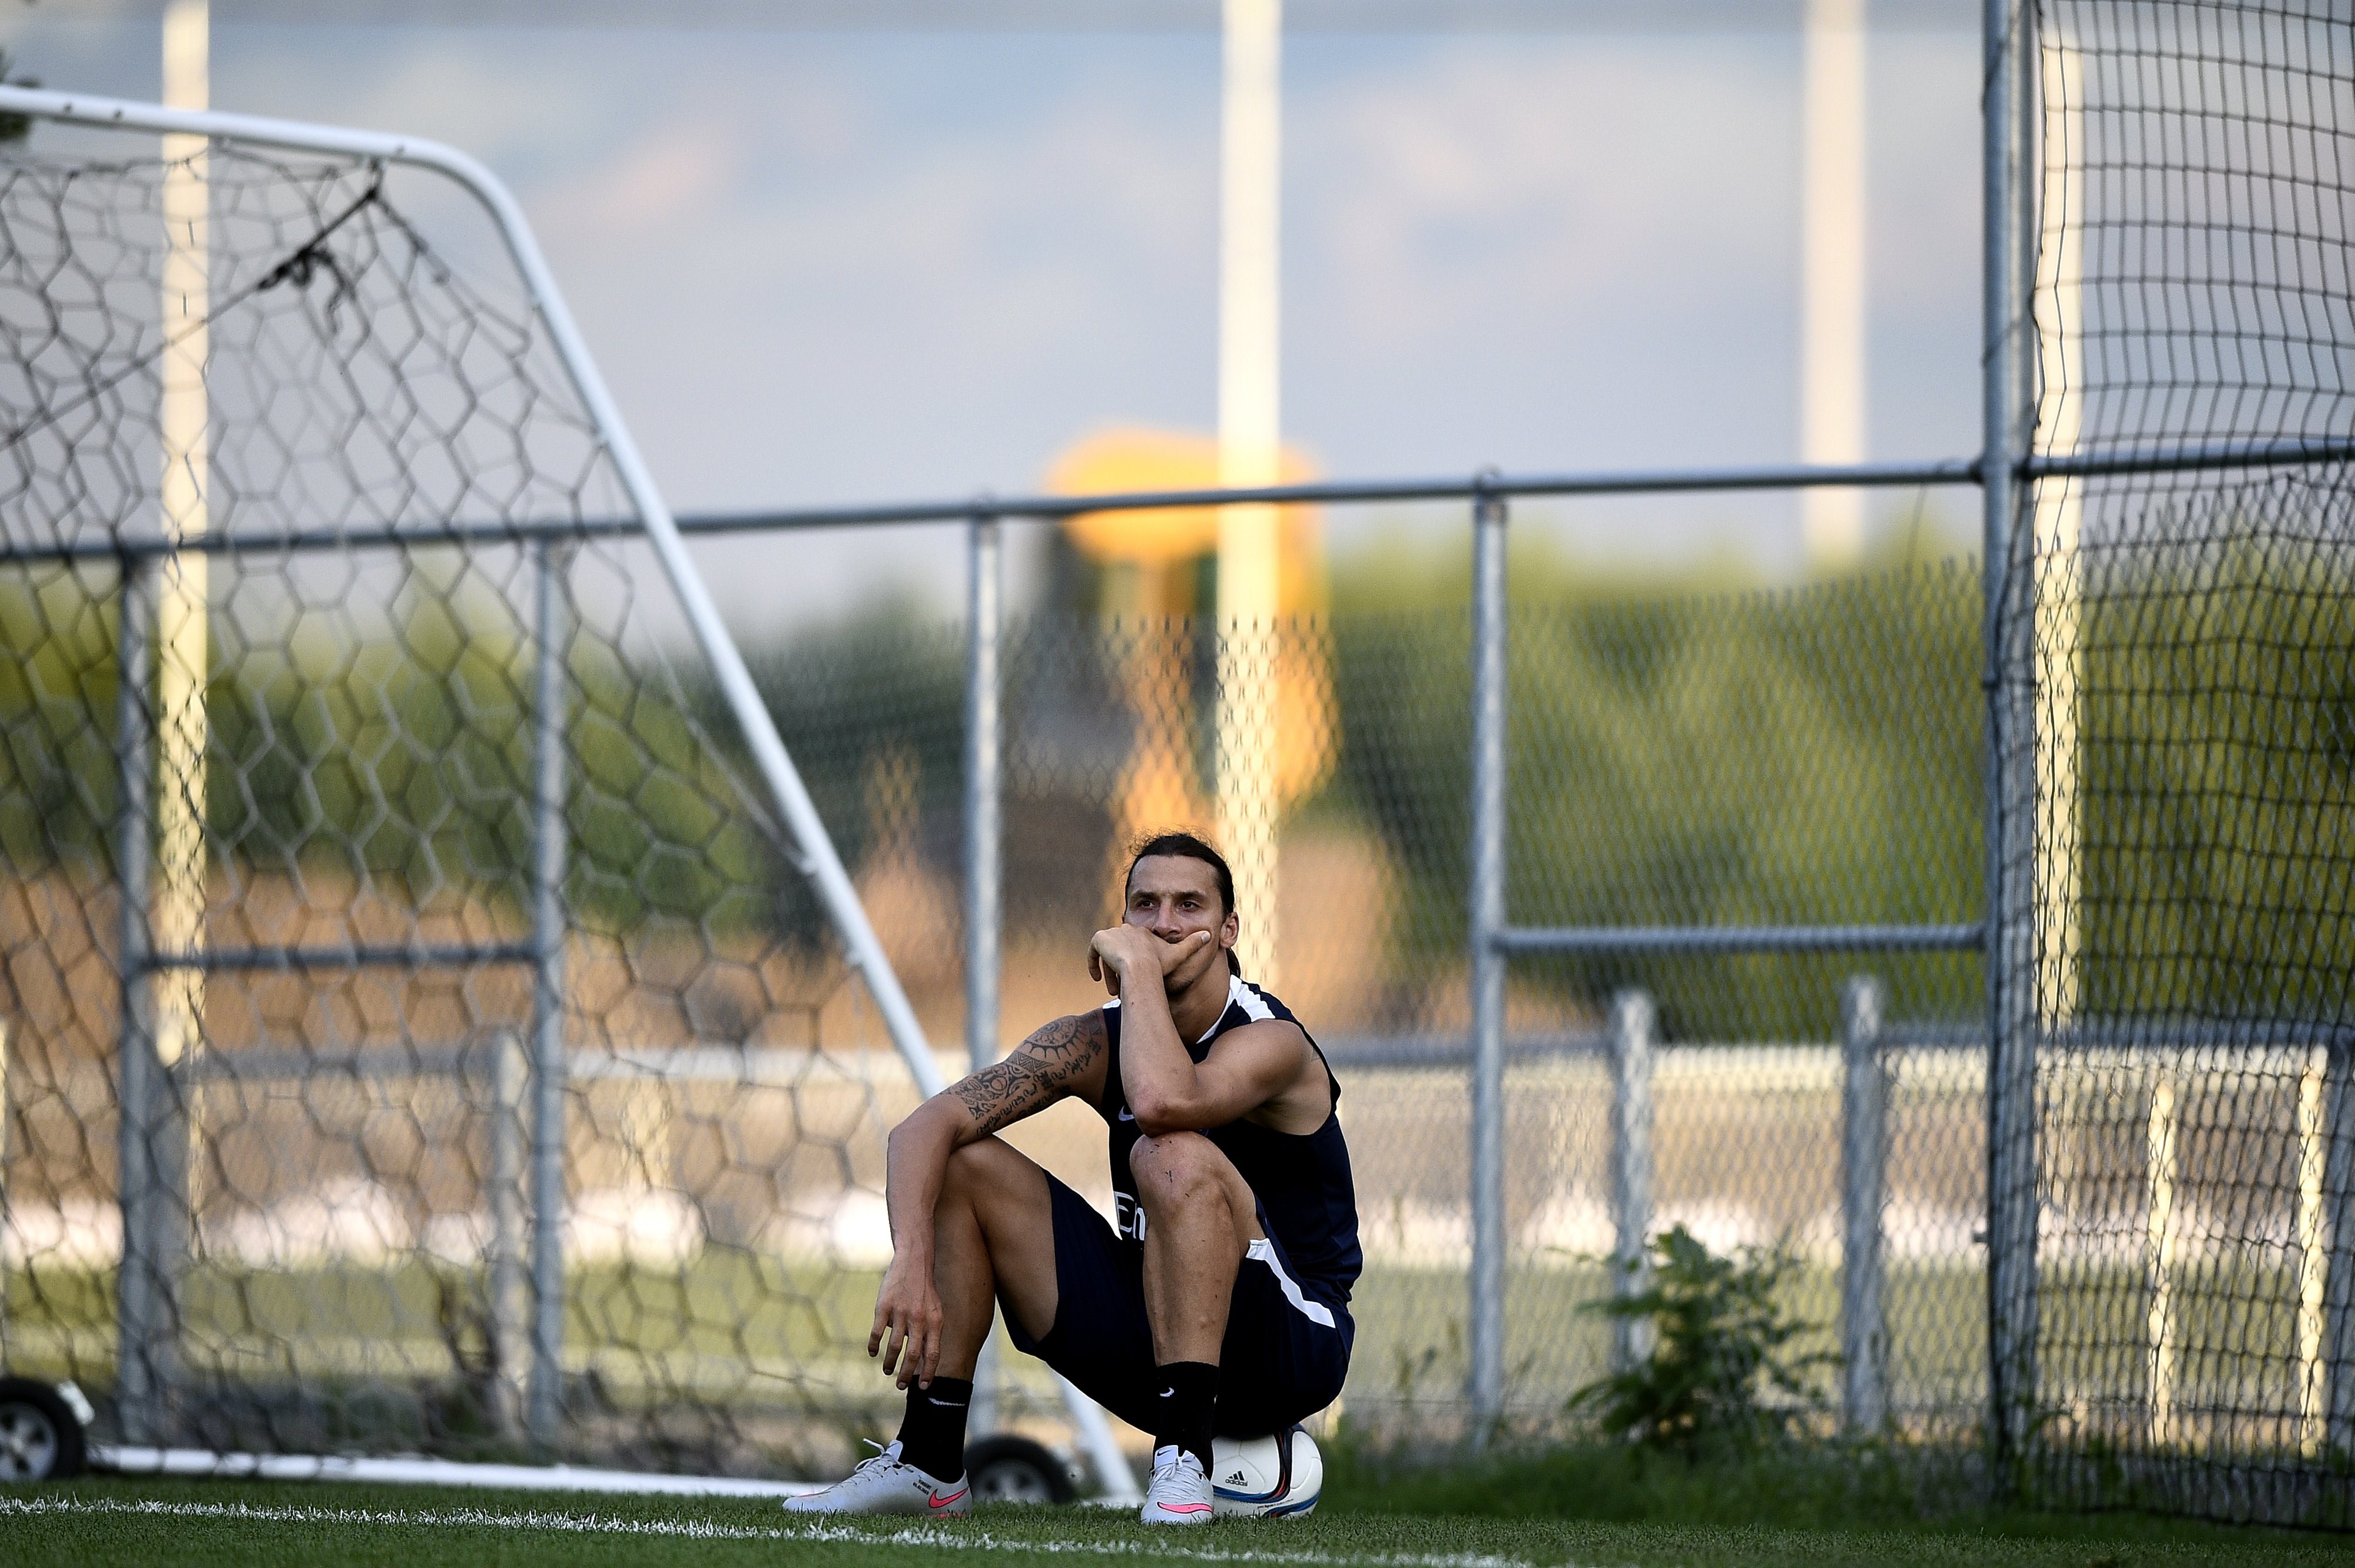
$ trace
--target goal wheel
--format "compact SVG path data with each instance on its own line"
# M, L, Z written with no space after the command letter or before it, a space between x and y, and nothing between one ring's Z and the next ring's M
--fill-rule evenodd
M48 1384L22 1377L0 1377L0 1482L35 1482L64 1478L80 1474L87 1465L84 1427L60 1393Z
M966 1473L975 1502L1008 1502L1065 1504L1073 1501L1077 1493L1067 1465L1041 1444L1022 1436L1000 1434L975 1443L966 1451Z

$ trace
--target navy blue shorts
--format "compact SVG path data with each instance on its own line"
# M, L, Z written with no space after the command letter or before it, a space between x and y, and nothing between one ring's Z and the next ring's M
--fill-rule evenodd
M1005 1314L1010 1336L1019 1350L1037 1355L1124 1421L1152 1432L1160 1390L1142 1285L1143 1246L1121 1241L1108 1223L1077 1193L1050 1174L1059 1303L1056 1320L1045 1338L1033 1341L1008 1309ZM1237 1272L1221 1352L1216 1428L1220 1436L1254 1436L1279 1431L1327 1407L1342 1392L1355 1330L1346 1307L1314 1287L1304 1288L1273 1234L1254 1244Z

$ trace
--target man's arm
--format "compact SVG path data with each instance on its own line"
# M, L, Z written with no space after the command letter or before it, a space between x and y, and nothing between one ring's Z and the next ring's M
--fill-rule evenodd
M1196 1064L1179 1038L1167 1000L1166 975L1209 937L1201 932L1182 944L1167 944L1131 926L1100 933L1093 952L1117 968L1122 1007L1123 1089L1140 1129L1149 1136L1221 1126L1265 1105L1298 1081L1308 1049L1305 1033L1295 1023L1272 1020L1245 1025L1220 1036L1204 1061Z
M1100 1079L1107 1036L1100 1012L1053 1020L1033 1034L1006 1058L971 1075L927 1100L890 1131L887 1150L887 1204L896 1255L914 1246L923 1250L928 1273L932 1223L948 1159L956 1150L1054 1104L1091 1074Z
M933 1218L952 1153L1039 1111L1102 1077L1107 1038L1100 1012L1055 1020L1031 1035L1007 1058L969 1075L925 1102L890 1131L887 1148L887 1205L894 1255L879 1296L868 1348L870 1357L883 1351L883 1368L903 1389L911 1380L929 1383L939 1358L942 1315L932 1279Z
M1251 1023L1221 1034L1203 1062L1194 1063L1170 1027L1164 1051L1159 1041L1139 1051L1129 1046L1131 1019L1124 1001L1124 1086L1140 1130L1150 1136L1221 1127L1269 1104L1299 1081L1307 1036L1296 1024L1279 1020ZM1150 1061L1156 1069L1139 1079L1129 1075L1132 1063Z

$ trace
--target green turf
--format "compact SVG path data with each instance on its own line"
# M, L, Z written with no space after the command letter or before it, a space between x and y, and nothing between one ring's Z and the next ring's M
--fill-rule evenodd
M1076 1564L1100 1556L1135 1565L1266 1561L1309 1568L1552 1568L1556 1565L1986 1564L1990 1568L2117 1568L2215 1563L2232 1568L2346 1562L2349 1547L2339 1539L2124 1519L1987 1520L1968 1528L1798 1530L1700 1523L1619 1523L1557 1519L1382 1514L1359 1510L1333 1497L1316 1517L1302 1521L1226 1521L1172 1539L1111 1510L989 1508L969 1521L879 1520L809 1528L788 1521L771 1502L747 1499L658 1499L374 1487L91 1480L59 1487L0 1491L0 1563L93 1568L165 1562L236 1568L302 1563L593 1565L808 1563L814 1568L975 1568L1013 1563Z

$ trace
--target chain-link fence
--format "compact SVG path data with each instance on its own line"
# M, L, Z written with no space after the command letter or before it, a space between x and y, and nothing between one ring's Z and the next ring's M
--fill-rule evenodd
M649 764L623 789L586 768L589 746L623 734L577 697L569 721L567 1361L580 1375L583 1446L746 1462L745 1437L790 1428L764 1401L841 1423L880 1405L858 1357L868 1287L884 1257L879 1135L909 1099L907 1081L792 944L793 876L773 861L722 884L677 845L763 841L741 797L682 796L709 815L694 835L652 815L676 780ZM357 978L293 957L261 972L208 972L199 1044L172 1078L191 1148L192 1263L174 1279L184 1431L226 1445L400 1440L457 1452L496 1438L499 1381L521 1371L524 1262L527 986L462 959ZM1468 1245L1463 919L1463 617L1441 612L1288 627L1285 663L1320 740L1281 835L1275 984L1334 1054L1359 1167L1369 1265L1349 1410L1392 1435L1428 1437L1462 1427ZM1640 869L1624 877L1694 918L1773 888L1733 869L1796 840L1856 839L1846 897L1904 913L1931 837L1961 869L1972 864L1973 691L1959 658L1927 693L1890 677L1887 645L1825 631L1859 607L1967 633L1973 579L1941 570L1748 600L1531 612L1525 709L1534 732L1579 707L1640 753L1532 740L1514 795L1533 896L1592 874L1581 844L1620 838L1693 869L1658 820L1725 857L1713 880ZM1802 958L1532 967L1513 993L1513 1408L1542 1429L1602 1364L1607 1329L1576 1309L1603 1291L1614 1234L1605 1011L1615 988L1646 983L1666 1001L1656 1086L1658 1213L1721 1245L1787 1239L1812 1260L1807 1309L1830 1331L1838 1247L1839 962ZM1143 825L1206 821L1210 629L1050 620L1009 631L1005 1040L1092 1000L1083 941L1114 910L1119 851ZM11 1357L108 1387L116 1330L103 1287L121 1248L113 1156L116 908L97 833L82 861L24 846L11 868ZM932 1037L959 1031L957 667L964 632L883 623L782 656L773 699ZM215 653L208 933L258 933L260 955L440 939L410 884L348 874L411 924L361 928L327 851L358 858L360 823L313 811L308 860L256 853L255 818L307 809L266 770L350 769L353 799L398 823L411 776L350 727L324 730L309 764L227 741L232 713L336 711L346 682L290 674L261 637ZM1978 1308L1968 1240L1978 1151L1972 1071L1947 1051L1895 1055L1891 1266L1900 1409L1969 1423ZM81 676L29 692L11 720L18 756L73 734L111 757L112 658L101 639ZM1110 1201L1100 1128L1073 1107L1016 1136L1082 1191ZM1888 966L1899 1012L1934 1018L1968 1011L1967 959ZM397 628L336 628L346 663L419 682L433 651ZM597 922L600 895L648 887L668 856L684 888ZM693 683L635 722L691 724L711 697ZM58 766L47 782L107 812L110 785ZM1780 699L1792 712L1708 736L1726 713ZM1806 854L1792 900L1842 895ZM1647 761L1661 745L1689 756L1672 789ZM746 902L743 930L717 918L730 887ZM510 746L525 721L513 698L496 716ZM510 933L493 885L482 936ZM413 711L393 737L432 732ZM25 669L57 652L32 638Z
M1804 591L1684 601L1524 605L1515 628L1514 896L1529 906L1631 906L1655 920L1731 923L1764 916L1957 920L1971 913L1978 852L1976 576L1952 567L1908 570ZM1367 1260L1348 1411L1363 1430L1427 1443L1465 1432L1472 1235L1465 885L1469 623L1456 611L1289 622L1269 635L1291 738L1273 911L1244 912L1276 930L1267 982L1295 1008L1336 1061L1357 1171ZM1522 966L1509 999L1508 1356L1516 1429L1564 1431L1568 1396L1606 1369L1610 1326L1582 1308L1604 1296L1625 1206L1614 1187L1612 1004L1615 993L1644 987L1659 999L1648 1222L1687 1224L1716 1246L1788 1245L1809 1263L1797 1308L1836 1342L1841 1238L1842 998L1852 956L1595 959ZM1211 827L1218 630L1207 621L1129 624L1041 617L1007 628L1005 1039L1094 1000L1082 963L1087 929L1114 916L1121 849L1151 826ZM1876 965L1891 1004L1877 1040L1895 1085L1889 1112L1893 1405L1914 1428L1948 1433L1983 1417L1984 1287L1970 1242L1985 1184L1976 1045L1955 1027L1980 1000L1975 959L1923 954ZM810 763L879 745L949 762L956 732L944 699L932 726L801 732ZM1110 1202L1100 1128L1076 1109L1057 1137L1017 1134L1082 1192ZM947 886L958 775L933 784L936 887ZM957 949L944 928L911 972L949 974Z

